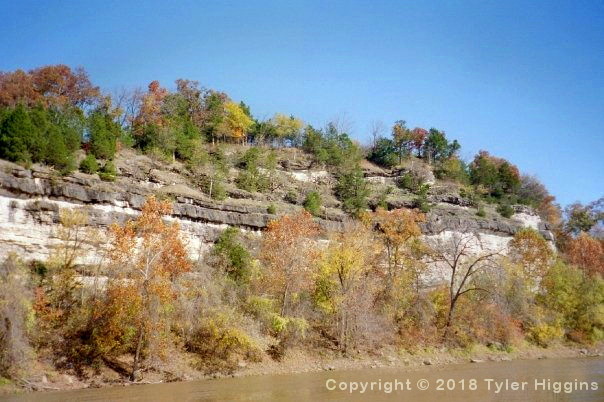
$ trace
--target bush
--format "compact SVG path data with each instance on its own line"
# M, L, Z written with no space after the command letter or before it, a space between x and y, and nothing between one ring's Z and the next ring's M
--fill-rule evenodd
M261 172L260 169L264 162L264 158L260 148L252 147L246 151L240 159L238 166L242 169L239 174L236 180L237 186L241 189L251 192L262 192L267 190L270 184L269 177Z
M99 178L100 176L101 180L108 181L114 181L116 180L117 172L116 168L112 161L107 161L99 173Z
M459 159L455 157L451 157L439 163L438 167L435 172L437 178L443 180L449 180L460 183L464 184L468 184L470 180L469 179L468 167L464 162Z
M432 206L429 202L428 197L429 185L421 185L418 191L418 194L414 201L414 207L419 209L422 213L428 213Z
M207 373L216 372L220 372L228 374L232 373L238 366L240 359L256 362L261 361L262 351L257 343L242 329L233 324L226 313L220 313L204 319L200 326L193 335L186 345L188 351L195 353L200 357L199 364Z
M231 279L240 286L248 283L251 275L251 256L249 252L241 243L239 238L240 232L237 228L229 227L220 235L213 248L212 253L217 259L216 263L227 275Z
M28 276L20 261L14 256L9 256L0 264L0 377L15 378L24 367L29 357L30 349L27 338L28 320L31 320L31 312L30 291L27 280Z
M88 154L81 162L79 168L81 172L89 174L95 174L99 170L99 166L94 155L90 154Z
M498 213L502 216L506 218L510 218L514 213L515 212L513 208L507 203L500 203L496 209Z
M276 208L274 204L270 204L267 208L267 213L272 214L276 214Z
M303 204L304 208L314 216L318 216L321 211L321 197L319 193L314 190L307 195L305 200Z
M294 205L298 203L298 193L293 190L288 190L284 198L284 200Z
M560 315L561 322L566 330L581 334L580 338L590 341L596 341L601 340L604 333L604 280L599 277L589 277L581 270L558 261L549 271L541 283L544 292L539 296L538 300L543 307Z
M483 205L480 205L478 208L476 215L480 217L486 217L486 212Z

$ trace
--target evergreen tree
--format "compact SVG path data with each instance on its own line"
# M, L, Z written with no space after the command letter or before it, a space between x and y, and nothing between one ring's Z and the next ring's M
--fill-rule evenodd
M15 162L27 162L31 161L31 156L27 146L27 138L34 130L34 126L27 111L24 106L20 105L7 114L0 128L0 157Z
M110 159L114 157L116 150L116 141L120 134L120 127L104 109L97 109L92 112L88 118L88 130L90 150L95 157L102 159Z

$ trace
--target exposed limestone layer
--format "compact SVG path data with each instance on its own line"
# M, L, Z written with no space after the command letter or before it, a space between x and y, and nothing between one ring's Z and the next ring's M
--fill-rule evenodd
M155 167L147 170L122 168L122 174L115 183L104 182L94 176L78 173L60 178L44 167L25 168L0 160L0 257L13 251L32 259L46 258L58 241L56 237L60 208L85 207L89 216L89 225L94 228L104 229L113 222L122 222L137 216L148 195L160 193L171 198L175 202L172 218L179 221L193 257L207 249L226 226L235 226L250 231L262 230L276 216L267 213L267 202L244 199L235 199L219 202L210 199L187 183L186 179L176 173ZM521 227L528 226L539 230L548 239L552 239L551 233L543 222L528 209L522 209L510 219L495 217L487 219L477 217L467 208L464 200L454 195L433 198L437 205L430 213L422 229L427 236L433 236L445 231L472 231L500 241L490 241L493 247L505 246L513 234ZM343 228L343 215L331 213L325 219L317 219L324 229L339 230ZM401 201L400 207L408 206L405 201Z

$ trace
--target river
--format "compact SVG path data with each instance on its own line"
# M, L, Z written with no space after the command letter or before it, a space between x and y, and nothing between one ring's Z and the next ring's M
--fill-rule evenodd
M382 401L393 400L416 401L566 401L583 400L604 401L604 358L550 359L476 363L442 366L429 366L412 370L388 368L322 372L284 375L267 375L200 381L65 391L32 393L6 397L7 401L63 402L68 401L302 401L338 401L361 400ZM351 386L358 388L350 393ZM373 381L373 390L369 389Z

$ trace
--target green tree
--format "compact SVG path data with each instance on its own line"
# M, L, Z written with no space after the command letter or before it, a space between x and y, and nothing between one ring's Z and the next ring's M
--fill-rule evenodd
M446 159L458 152L461 147L459 143L455 140L449 143L444 132L431 128L425 141L424 146L424 157L431 163L437 161L441 161Z
M56 126L52 126L49 131L48 136L48 144L46 150L46 155L45 162L53 166L58 169L61 174L66 174L74 170L76 166L73 154L68 147L66 143L65 138Z
M251 275L251 256L249 252L240 241L240 231L236 228L230 227L221 233L212 250L212 254L216 257L216 265L222 269L227 275L231 279L240 286L248 283Z
M367 159L376 164L388 168L390 168L394 166L398 163L397 152L394 142L390 139L384 138L379 138L371 149Z
M321 209L321 197L319 193L315 191L311 191L313 192L308 193L305 199L303 204L304 208L314 216L320 215Z
M104 108L97 108L88 117L88 131L90 150L95 157L102 159L110 159L114 157L116 150L116 141L121 135L121 129L119 126L107 112Z
M19 105L6 115L0 128L0 157L15 162L26 162L31 161L31 155L28 149L28 142L27 138L36 130L24 106Z
M347 172L340 174L338 180L335 190L336 195L342 202L344 210L351 214L356 215L367 208L367 197L369 196L370 192L367 182L364 178L362 170L358 167Z

